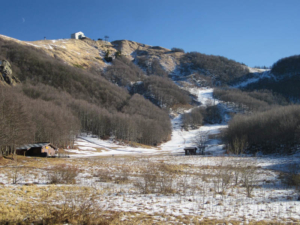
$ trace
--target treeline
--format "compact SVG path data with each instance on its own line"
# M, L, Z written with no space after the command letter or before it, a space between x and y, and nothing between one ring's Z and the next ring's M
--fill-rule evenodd
M244 89L248 91L257 90L269 90L275 93L277 93L283 96L291 101L296 103L299 102L300 90L299 85L300 87L300 77L298 76L285 76L287 77L283 77L279 82L273 79L267 79L269 78L262 79L255 83L252 83L246 86Z
M272 67L271 72L277 79L269 78L262 79L257 82L249 84L244 88L247 90L256 90L267 89L280 94L284 96L293 102L299 102L300 88L299 89L300 83L300 55L295 55L278 60Z
M7 139L7 135L11 134L1 129L3 137L6 141L1 142L1 148L5 148L32 142L42 142L49 141L61 147L73 142L75 136L81 131L91 132L102 137L114 136L125 141L134 141L146 144L153 145L167 140L171 133L171 126L168 114L139 95L130 95L127 90L112 83L103 78L98 72L79 69L67 65L58 59L54 59L41 50L30 46L20 45L14 42L0 39L0 59L6 59L11 62L13 73L23 82L17 87L4 88L2 93L9 93L7 98L22 106L20 110L25 113L26 119L22 120L29 124L29 126L20 123L16 123L17 130L26 127L26 132L31 135L15 143L10 142L16 138ZM130 67L130 72L137 79L142 75L139 69ZM2 113L1 121L2 127L7 127L8 121L6 113ZM115 63L127 69L127 61L120 60ZM16 111L14 108L9 112ZM118 74L111 72L113 75Z
M14 152L18 146L34 142L51 142L56 145L61 146L73 145L76 134L78 134L80 127L80 121L63 105L58 105L53 102L48 102L41 99L31 99L23 95L20 89L7 87L0 85L0 145L1 155L6 155Z
M244 65L237 62L233 60L230 60L226 58L221 56L217 56L202 54L198 52L190 52L183 55L180 60L182 73L188 74L195 71L202 75L215 77L215 79L223 84L225 84L236 78L243 76L249 73L249 69Z
M225 89L215 88L213 94L214 98L216 98L226 102L234 102L238 108L244 109L250 111L262 111L270 109L272 106L279 105L287 105L288 103L286 99L280 95L267 90L256 91L250 92L242 91L238 89Z
M246 116L244 115L236 115L229 123L228 128L224 135L225 140L228 145L228 151L238 154L244 152L257 153L255 152L272 153L283 153L287 154L299 149L300 145L300 106L296 105L285 106L274 108L264 112L261 112Z
M276 63L273 64L271 71L271 73L275 75L276 76L296 75L300 75L300 55L297 55L288 57L278 60Z

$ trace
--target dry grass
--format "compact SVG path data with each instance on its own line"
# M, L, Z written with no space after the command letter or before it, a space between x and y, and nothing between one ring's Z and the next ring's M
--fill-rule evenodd
M212 219L217 217L203 218L203 213L191 213L191 215L183 215L187 212L185 207L180 207L181 201L184 205L188 202L198 207L202 212L208 207L217 207L226 208L226 202L212 198L195 200L193 196L202 195L216 196L213 183L218 171L235 169L235 165L219 164L224 158L215 159L215 166L206 165L202 166L192 164L193 158L184 158L188 161L177 161L177 157L162 157L152 156L146 157L120 156L110 157L112 156L76 159L42 158L27 158L22 156L17 159L18 165L27 170L27 174L18 185L6 185L12 183L10 181L0 187L0 224L8 221L12 224L21 223L42 223L41 219L48 224L61 224L65 223L76 224L197 224L239 224L246 219L241 218L239 222L231 220L232 216L223 220ZM76 177L77 185L70 184L66 185L37 185L31 183L37 181L44 184L49 182L47 171L64 163L69 167L80 168L83 172ZM236 186L233 180L226 194L221 198L235 198L242 195L246 197L246 191L240 182ZM0 173L6 176L11 168L17 162L2 158L1 162ZM171 198L175 205L166 206L160 196ZM275 221L251 221L251 224L282 224ZM134 212L119 205L120 203L135 207ZM147 187L141 182L142 188L137 185L137 181L148 181ZM151 214L146 214L152 211L152 207L161 208L160 212L156 210ZM285 221L286 225L289 221L300 222L291 217ZM239 207L238 203L234 202L227 207ZM171 213L180 213L182 216L175 216ZM144 198L151 199L147 202L143 202ZM79 207L71 206L75 202ZM111 211L114 209L121 209L116 212ZM88 215L88 211L94 213ZM86 221L81 215L85 215Z

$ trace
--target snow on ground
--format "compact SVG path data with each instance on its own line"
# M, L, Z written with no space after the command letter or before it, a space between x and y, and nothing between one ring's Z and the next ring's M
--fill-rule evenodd
M114 143L114 141L110 140L103 140L96 137L92 137L91 135L82 135L75 141L75 145L79 149L66 149L64 150L70 153L75 153L70 155L71 158L76 157L86 157L101 156L113 155L143 154L158 154L161 152L156 148L152 147L154 148L148 147L150 148L135 147L119 144Z
M263 70L260 72L251 72L253 73L253 77L250 78L238 84L231 86L237 88L248 86L246 85L253 83L254 83L260 80L261 79L266 78L270 78L272 77L272 73L271 75L270 70L256 69L257 70Z
M178 154L183 154L183 149L186 147L190 147L195 146L195 138L202 133L206 133L206 135L211 135L220 133L220 130L225 128L228 126L225 124L214 124L212 125L208 124L204 125L197 129L186 131L183 129L181 123L182 119L182 115L178 115L171 121L173 130L171 140L161 145L161 149L165 152L169 151L170 152ZM219 101L213 98L213 88L193 88L189 90L193 94L197 96L198 100L203 105L219 104ZM205 151L209 154L220 154L224 153L223 146L218 140L210 140Z
M256 68L248 67L250 73L261 73L271 70L269 69L264 69Z
M85 157L92 156L130 154L161 154L184 155L184 148L187 147L195 146L195 139L199 134L199 132L205 132L207 136L220 133L220 130L225 128L228 126L226 124L222 124L204 125L197 129L186 131L182 128L182 115L180 114L171 120L172 126L172 133L171 140L165 143L158 147L147 148L126 146L115 143L111 140L102 140L96 137L93 137L89 135L83 135L79 137L75 144L79 149L66 149L66 151L72 153L70 157ZM197 96L199 102L203 105L219 104L219 101L213 98L213 88L193 88L189 91ZM218 142L220 141L212 139L207 144L207 153L210 154L219 155L224 153L223 145ZM101 148L101 150L95 151L95 148Z
M159 219L170 218L165 224L176 224L176 216L197 216L202 219L220 219L224 221L233 220L245 224L254 221L276 221L286 223L300 223L300 201L297 201L298 193L294 188L286 186L279 178L279 171L287 171L289 164L300 163L300 153L289 156L270 156L252 157L224 156L223 145L214 137L207 142L207 155L184 156L183 148L187 146L194 146L194 138L200 132L206 132L210 136L220 133L221 129L226 128L227 124L204 125L198 129L186 131L182 129L181 123L182 113L171 119L173 130L171 140L156 148L131 147L111 140L102 140L89 135L82 135L76 141L77 149L66 149L72 156L67 162L74 162L83 170L76 178L77 186L91 187L100 193L92 196L103 210L113 210L123 212L142 212ZM170 166L170 170L160 171L167 174L165 185L170 185L171 193L156 192L146 195L141 188L146 177L143 171L147 171L147 166L150 166L151 170L159 169L161 165ZM227 175L234 176L234 171L252 167L256 167L255 176L256 182L251 198L247 196L246 189L242 182L243 176L239 174L238 183L232 177L230 183L223 192L217 191L220 180L220 175L229 168ZM203 105L210 105L213 100L213 88L190 90L196 95ZM47 183L47 176L37 173L25 182ZM8 186L9 176L0 173L0 182ZM125 173L129 180L123 184L115 180ZM111 176L111 180L106 181L100 177ZM99 158L92 158L96 156L108 156ZM125 155L118 157L108 157L117 155Z
M190 91L193 94L197 96L199 102L201 102L201 104L206 106L209 105L216 105L220 102L217 99L213 98L213 88L191 88Z

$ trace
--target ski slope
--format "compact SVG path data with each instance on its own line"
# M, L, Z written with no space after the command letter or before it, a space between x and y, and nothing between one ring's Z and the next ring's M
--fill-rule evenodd
M184 147L195 146L195 139L199 132L205 133L207 136L220 133L221 129L227 128L227 124L210 124L204 125L197 129L186 131L182 128L182 113L172 119L172 131L171 140L157 147L151 147L147 148L139 147L133 147L114 142L111 140L103 140L90 136L82 135L76 141L77 149L66 149L67 152L71 153L70 157L89 157L94 156L117 155L140 154L161 154L184 155ZM197 96L199 102L203 105L219 104L219 101L213 98L213 88L193 88L188 91ZM207 153L210 154L219 155L224 153L223 146L218 139L210 139L207 144ZM188 110L184 113L190 112Z

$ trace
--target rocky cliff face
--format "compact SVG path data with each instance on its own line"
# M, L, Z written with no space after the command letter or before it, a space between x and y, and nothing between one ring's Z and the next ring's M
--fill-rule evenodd
M14 76L12 71L10 63L6 60L0 60L0 83L6 85L11 85L13 86L20 82L18 78Z
M164 48L159 46L153 46L142 44L136 42L125 40L117 41L111 42L117 50L121 52L122 55L124 55L130 59L134 60L141 67L147 69L147 67L151 66L152 62L157 59L162 67L169 73L175 72L180 63L179 60L184 53L178 52L173 52L169 49Z

